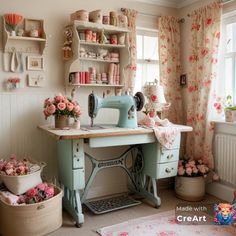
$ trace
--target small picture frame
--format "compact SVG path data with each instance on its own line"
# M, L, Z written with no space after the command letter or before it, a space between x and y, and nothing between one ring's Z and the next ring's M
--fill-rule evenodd
M182 74L180 77L180 86L186 86L187 84L187 74Z
M44 60L42 56L27 56L27 70L41 71L44 70Z
M43 20L31 19L25 19L25 23L24 28L26 29L24 29L27 35L27 36L31 37L35 37L37 36L32 36L31 33L32 31L36 31L38 32L38 36L36 37L42 37L42 33L43 25Z

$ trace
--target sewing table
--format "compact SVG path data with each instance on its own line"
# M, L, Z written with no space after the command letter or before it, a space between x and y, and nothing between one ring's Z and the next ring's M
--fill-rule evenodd
M49 126L39 126L38 128L57 140L57 156L59 176L59 181L64 191L63 204L64 208L70 213L76 222L76 224L79 228L84 222L84 215L82 211L82 204L86 202L87 193L98 171L106 168L119 167L123 168L129 176L129 189L143 196L151 201L157 207L161 205L161 200L157 193L156 179L158 179L176 176L179 157L180 139L181 133L176 137L171 149L166 149L158 142L152 128L139 127L134 129L126 128L121 128L109 125L96 125L96 128L84 127L77 129L61 130L53 128ZM84 152L84 145L86 142L91 148L119 146L128 145L126 151L117 157L104 160L98 160ZM87 181L85 181L85 156L90 159L92 166L92 171ZM189 126L175 125L182 132L189 132L193 130ZM132 167L127 167L126 162L128 156L132 158Z

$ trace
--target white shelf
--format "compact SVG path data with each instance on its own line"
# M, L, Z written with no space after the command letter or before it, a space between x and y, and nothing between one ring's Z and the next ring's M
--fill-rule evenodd
M89 42L84 41L80 41L80 44L83 45L96 46L100 47L115 48L123 48L127 47L125 45L111 44L104 44Z
M117 27L112 25L108 25L96 23L91 22L77 21L76 20L71 23L75 25L75 26L81 30L82 29L87 29L87 28L97 31L95 30L99 31L103 30L108 33L126 33L130 31L126 28Z
M42 38L27 37L19 36L9 36L8 39L11 40L20 40L33 41L46 42L46 39Z
M114 87L119 88L120 87L121 88L125 86L123 85L118 85L104 84L69 84L73 86L88 87Z
M119 63L119 61L106 60L94 58L83 57L79 57L79 60L90 61L98 62L111 63Z

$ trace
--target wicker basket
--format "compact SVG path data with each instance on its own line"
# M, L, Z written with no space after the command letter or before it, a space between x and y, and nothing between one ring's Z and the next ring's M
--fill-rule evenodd
M0 177L2 181L9 190L10 191L16 195L19 195L24 193L31 188L32 188L41 183L42 183L41 174L41 173L43 169L46 165L44 162L40 163L37 163L34 161L31 162L39 165L40 167L40 169L32 173L26 175L14 176L10 176L2 174L0 174Z
M33 204L25 205L10 205L1 200L0 201L0 233L4 236L11 236L15 235L20 236L27 236L25 235L35 236L46 235L55 230L61 227L62 223L62 190L54 185L55 192L57 195L50 199L42 202Z

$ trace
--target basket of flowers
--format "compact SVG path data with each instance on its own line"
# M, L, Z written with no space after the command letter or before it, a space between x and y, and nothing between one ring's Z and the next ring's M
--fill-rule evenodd
M25 193L27 190L37 185L38 184L42 183L41 174L41 173L43 169L46 165L45 163L39 163L35 161L28 159L17 159L15 154L11 155L9 159L1 159L0 162L0 176L2 181L7 188L13 193L17 195Z
M61 226L62 222L62 201L63 191L58 187L52 184L44 183L40 183L23 194L18 196L12 194L6 190L5 191L1 190L0 193L0 234L7 236L17 235L20 236L30 235L33 236L46 235L51 232L57 229ZM8 223L10 222L14 222L14 227Z
M79 105L77 101L76 101L71 98L58 94L60 95L56 95L53 99L47 98L44 102L44 108L43 112L46 120L48 117L53 115L55 118L55 128L63 129L64 128L69 126L69 119L70 117L74 119L78 124L78 118L79 118L81 114L81 110Z
M190 159L188 160L179 160L178 167L178 173L175 179L175 188L176 196L182 199L189 201L198 201L202 200L205 194L205 178L203 177L206 177L210 171L209 167L201 160L194 160Z

